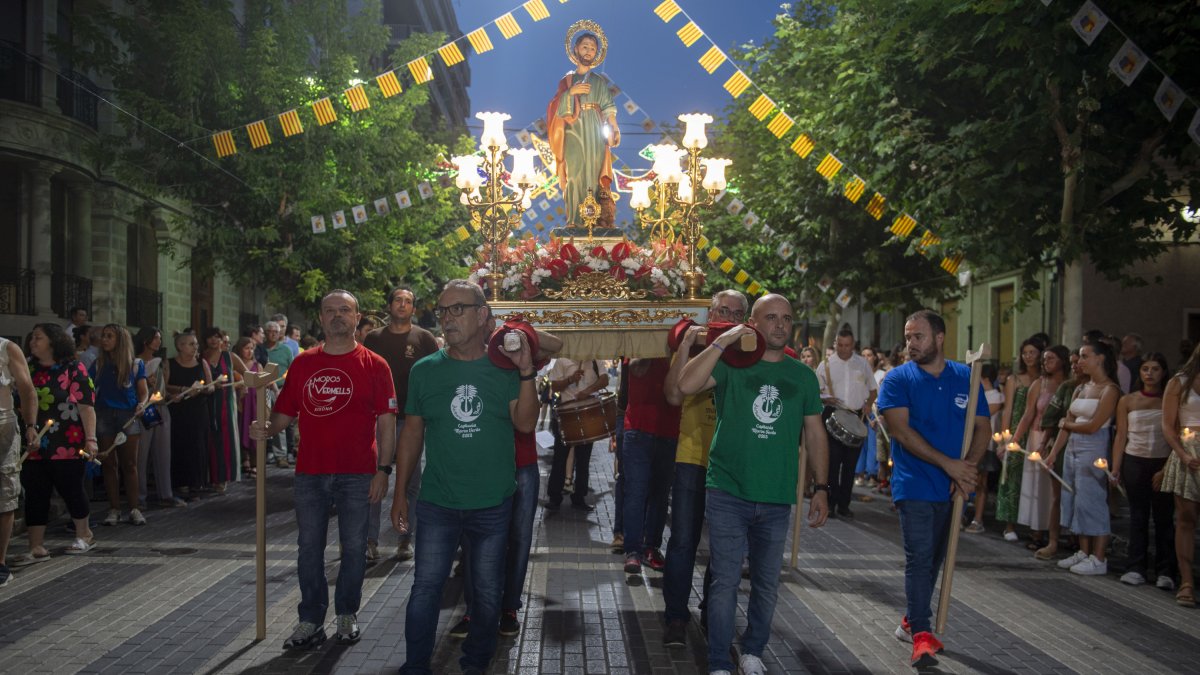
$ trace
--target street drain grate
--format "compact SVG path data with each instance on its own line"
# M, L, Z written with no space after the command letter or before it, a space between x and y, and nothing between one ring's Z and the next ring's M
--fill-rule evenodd
M179 556L190 555L198 553L198 549L183 547L178 548L155 548L150 550L164 556Z

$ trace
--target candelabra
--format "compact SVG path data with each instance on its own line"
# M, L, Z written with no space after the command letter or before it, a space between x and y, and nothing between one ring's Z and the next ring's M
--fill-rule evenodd
M518 225L522 214L531 204L531 191L535 184L536 174L533 161L537 154L537 149L508 149L502 123L512 117L508 113L482 112L474 116L485 124L480 137L480 150L485 154L458 156L452 159L458 170L456 185L461 191L460 201L469 208L471 220L482 233L489 272L485 276L489 281L493 301L499 299L504 276L500 269L509 236ZM517 190L506 196L503 190L505 172L509 174L509 181L517 186ZM505 171L504 156L506 152L514 158L512 172Z
M688 252L688 270L685 275L689 299L698 299L703 276L697 269L697 254L703 229L700 219L700 210L710 208L716 203L716 196L726 187L725 168L733 162L727 159L700 158L700 153L707 145L704 127L714 119L708 114L680 114L677 119L687 124L683 140L684 150L669 144L653 146L654 162L652 170L656 177L654 181L636 181L631 183L632 195L629 203L637 212L642 226L651 228L651 235L674 239L675 226ZM697 198L697 184L707 191L707 197ZM686 154L686 167L681 169L680 158ZM653 204L655 208L654 215L644 212ZM650 199L650 188L655 188L655 200Z

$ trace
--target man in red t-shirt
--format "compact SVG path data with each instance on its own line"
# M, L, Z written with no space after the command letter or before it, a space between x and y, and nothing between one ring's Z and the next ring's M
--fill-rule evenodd
M336 638L342 645L357 642L360 636L356 616L361 600L361 590L366 564L366 545L369 504L382 500L394 459L397 405L391 374L386 360L354 342L354 331L360 318L356 298L346 290L334 290L321 299L320 318L325 337L323 346L305 350L293 362L266 429L256 422L251 427L251 437L261 441L281 432L298 416L302 449L298 456L294 486L295 511L298 530L298 574L301 593L298 625L284 648L310 648L326 640L324 625L328 602L328 587L323 563L331 505L336 505L342 556L335 592ZM377 454L376 435L380 443Z

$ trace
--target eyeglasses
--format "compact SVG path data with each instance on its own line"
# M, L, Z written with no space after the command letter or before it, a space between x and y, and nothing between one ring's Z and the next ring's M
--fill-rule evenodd
M740 310L733 310L723 307L718 307L712 312L720 317L736 319L740 320L745 317L745 312Z
M435 316L440 319L448 314L454 317L461 316L466 308L477 308L483 306L482 303L465 304L463 303L458 303L448 306L437 306L434 310Z

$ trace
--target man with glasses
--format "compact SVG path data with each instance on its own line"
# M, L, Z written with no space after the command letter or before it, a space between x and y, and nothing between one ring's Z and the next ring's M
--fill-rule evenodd
M394 527L402 534L408 529L411 512L422 522L422 535L416 542L414 580L405 615L406 660L401 673L430 673L441 598L460 540L465 540L472 585L472 619L460 662L464 672L485 672L496 648L509 524L516 483L514 431L533 432L539 411L532 354L523 334L519 334L521 346L518 352L504 352L517 367L516 371L497 368L488 358L484 340L492 316L481 287L467 280L448 281L435 309L448 347L420 360L410 371L405 424L400 437L395 493L391 514ZM417 469L423 445L427 454L419 502L410 506L403 491L409 476Z
M664 645L670 647L686 647L686 630L690 617L688 606L697 550L702 532L705 503L705 485L709 449L715 429L716 415L712 394L708 391L686 397L679 391L678 380L684 366L690 361L692 345L700 338L704 327L694 325L683 336L666 379L665 394L668 404L681 406L680 432L675 457L674 477L671 492L671 533L667 548L663 587L667 627L664 636ZM744 318L749 301L740 291L722 290L713 296L709 316L722 321L740 323ZM705 618L711 574L706 570L701 596L702 626L708 625Z
M709 456L705 518L709 525L711 582L708 605L708 672L728 674L734 669L730 649L732 644L743 556L748 549L751 581L747 626L742 634L738 673L760 675L766 672L761 657L767 643L776 602L785 541L797 486L799 463L798 441L803 437L817 486L809 512L810 527L821 527L827 516L827 439L821 416L822 407L816 377L808 367L784 354L793 326L791 303L785 297L773 293L757 299L749 322L762 333L766 343L762 359L749 367L734 368L721 361L721 354L752 329L740 325L721 334L682 369L678 384L681 394L694 395L713 389L717 421Z
M387 307L389 322L386 326L370 331L362 342L366 348L381 356L388 362L396 391L399 410L404 410L408 389L409 375L414 364L421 359L438 351L437 343L431 332L413 324L415 296L411 289L404 287L396 287L389 293ZM378 560L378 544L381 526L382 502L372 504L368 527L367 560ZM413 558L411 542L416 530L416 522L413 518L409 523L408 532L400 535L395 556L396 560L405 561ZM405 488L408 503L416 503L420 490L421 471L413 471ZM397 438L404 426L404 417L397 420Z

